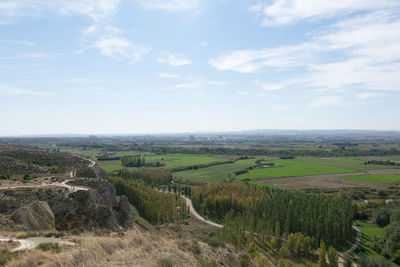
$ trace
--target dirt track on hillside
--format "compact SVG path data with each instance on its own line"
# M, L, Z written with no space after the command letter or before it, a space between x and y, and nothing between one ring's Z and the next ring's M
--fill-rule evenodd
M382 169L378 170L368 170L364 172L355 173L337 174L315 175L286 177L282 178L273 178L261 180L257 182L279 186L291 189L321 188L340 188L359 187L363 187L382 188L386 186L385 184L381 184L349 180L339 179L338 178L346 176L351 176L367 174L400 174L400 169Z

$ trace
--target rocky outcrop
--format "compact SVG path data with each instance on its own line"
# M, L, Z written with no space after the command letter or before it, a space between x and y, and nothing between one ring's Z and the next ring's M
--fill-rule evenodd
M130 202L126 196L122 195L119 200L117 209L119 214L118 219L119 224L124 227L128 229L133 227L133 223L134 223L132 214Z
M78 191L71 194L69 196L66 200L54 204L52 208L56 218L56 228L66 230L77 228L101 228L116 229L120 227L131 228L133 224L132 216L128 199L124 196L117 205L115 190L114 186L108 182L103 182L98 186L96 190Z
M39 230L55 230L55 217L47 202L43 201L35 201L20 208L12 213L10 217L17 224L21 225L24 229L29 231L34 230L32 231Z
M131 228L133 224L129 201L123 196L117 204L114 186L108 182L100 179L92 179L97 180L96 185L96 189L90 189L86 191L78 191L70 194L67 189L18 189L0 191L0 214L9 215L24 206L36 201L43 201L47 202L55 218L55 228L59 230L69 230L79 228L86 229L101 228L116 229L120 227Z
M53 209L55 213L57 230L58 229L68 230L78 228L102 228L117 229L119 226L117 219L113 211L113 205L107 205L109 200L103 198L108 195L106 193L103 197L97 190L89 190L87 191L80 191L70 194L70 197L64 202L56 204Z

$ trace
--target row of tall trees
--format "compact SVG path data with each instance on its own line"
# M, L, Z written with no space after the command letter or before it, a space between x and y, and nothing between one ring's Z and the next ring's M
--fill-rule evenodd
M172 175L170 171L165 169L150 169L143 168L139 169L135 169L131 170L127 169L123 169L119 171L119 176L120 176L127 179L131 179L148 184L148 185L153 186L168 185L171 183L172 179Z
M324 195L256 187L241 183L223 183L221 184L210 184L198 187L193 190L192 199L194 207L203 215L220 221L225 220L225 226L236 238L242 238L247 233L256 233L262 240L268 240L270 236L280 237L299 232L314 238L314 244L318 246L322 239L329 245L337 244L344 240L351 239L353 208L350 201L344 199Z
M145 165L145 157L141 155L125 155L127 156L123 156L121 159L122 166L127 167L140 167Z
M118 177L109 177L109 181L114 184L118 195L126 195L128 198L131 204L135 206L141 216L153 224L166 223L184 219L189 217L189 209L186 205L185 200L175 193L175 195L156 191L151 188L151 187L139 182Z

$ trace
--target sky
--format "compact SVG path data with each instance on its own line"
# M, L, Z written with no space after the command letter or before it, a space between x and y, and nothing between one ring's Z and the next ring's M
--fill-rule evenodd
M231 131L253 129L341 129L400 130L400 0L118 0L0 0L0 136L42 134L108 134L161 133L207 131Z

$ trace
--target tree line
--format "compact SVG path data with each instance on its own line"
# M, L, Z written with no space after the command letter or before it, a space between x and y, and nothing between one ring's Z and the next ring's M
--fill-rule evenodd
M310 194L299 192L256 187L241 183L227 183L223 184L209 184L195 188L192 193L193 206L204 216L228 223L234 221L232 225L226 229L239 240L245 238L245 232L256 233L262 240L268 240L270 236L281 237L286 237L291 233L300 232L313 238L313 244L318 246L322 239L328 245L334 245L351 238L352 228L353 208L350 201L337 197L333 197L320 194Z
M114 184L118 195L126 195L131 203L138 211L141 216L153 224L159 224L172 222L187 218L189 217L189 209L186 205L185 200L181 198L178 194L169 194L156 191L151 187L139 182L118 177L108 177L109 181Z
M377 165L383 165L396 166L400 166L400 163L394 162L395 161L385 160L369 160L363 164L368 165L368 164Z
M144 156L140 155L125 155L127 156L123 156L121 159L122 166L127 167L140 167L145 165L145 160Z
M165 169L148 169L142 168L144 169L135 169L131 170L127 169L123 169L118 171L119 176L128 179L133 179L133 180L145 183L151 186L167 185L171 183L172 179L172 175L170 171Z

